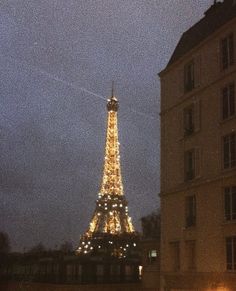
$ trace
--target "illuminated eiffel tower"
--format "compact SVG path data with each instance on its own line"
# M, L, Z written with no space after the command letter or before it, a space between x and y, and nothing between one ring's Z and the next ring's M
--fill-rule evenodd
M114 96L112 87L112 95L109 100L108 98L107 105L108 114L104 166L101 186L96 203L96 207L88 229L85 234L81 237L78 249L76 251L78 255L89 256L97 255L121 258L129 258L138 254L137 245L139 239L139 235L135 230L132 223L131 218L128 214L128 209L127 202L124 196L121 172L118 135L117 116L119 105L116 97Z

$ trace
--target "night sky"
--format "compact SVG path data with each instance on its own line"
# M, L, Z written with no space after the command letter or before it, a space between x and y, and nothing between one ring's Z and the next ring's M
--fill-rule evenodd
M0 6L0 94L1 98L0 119L0 231L5 231L9 234L12 250L26 250L40 242L49 247L54 248L66 241L72 241L76 247L80 236L86 229L90 221L101 182L103 162L107 112L106 101L111 91L111 81L115 80L115 94L121 103L118 117L122 172L125 194L129 204L129 210L137 229L140 230L140 218L150 213L158 208L160 147L159 134L160 86L157 73L165 67L182 33L202 17L205 10L212 4L214 0L34 0L2 0Z

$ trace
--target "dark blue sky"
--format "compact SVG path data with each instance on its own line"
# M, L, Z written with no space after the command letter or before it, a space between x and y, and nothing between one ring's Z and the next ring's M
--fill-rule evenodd
M182 33L202 17L204 12L213 1L207 0L58 0L2 0L0 12L0 63L1 67L0 86L1 101L0 114L0 229L8 232L14 250L27 249L41 241L48 247L54 247L70 239L76 246L82 233L86 230L94 208L101 180L104 150L106 119L106 100L110 94L111 80L115 81L115 92L120 102L119 119L119 132L121 147L121 162L125 193L136 229L140 229L140 218L158 208L159 204L159 120L160 86L157 73L165 67Z

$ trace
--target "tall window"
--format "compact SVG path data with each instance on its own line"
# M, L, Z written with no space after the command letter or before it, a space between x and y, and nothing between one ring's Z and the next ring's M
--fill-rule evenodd
M188 270L192 270L196 268L196 245L195 241L191 241L193 240L189 241L186 241L186 254L187 264L187 268Z
M234 61L234 40L233 33L232 33L226 37L225 38L221 40L221 57L222 69L227 69L229 66L233 65Z
M172 267L173 271L177 271L180 270L180 243L176 241L177 242L171 242L170 245L171 250L170 251L171 256L172 260Z
M157 259L157 250L152 249L154 250L149 250L148 253L148 262L151 263L155 262Z
M225 216L225 220L229 221L234 220L236 220L236 186L232 187L226 187L224 190L224 200Z
M184 88L185 92L192 91L190 90L194 89L194 61L192 61L188 63L184 66Z
M235 87L234 83L232 83L222 89L222 118L225 119L226 119L234 115L235 115Z
M185 198L186 216L186 227L196 226L196 199L195 195L192 196L188 196Z
M226 256L227 270L232 271L236 271L236 237L234 236L232 237L230 237L226 238Z
M185 180L187 181L191 180L195 178L195 163L194 154L194 150L190 150L185 152Z
M232 168L236 166L236 134L234 133L233 133L223 137L223 165L224 169L227 169Z
M187 107L187 108L184 109L184 135L186 136L191 135L194 131L194 106L192 103L192 105Z
M103 281L104 271L104 266L102 265L97 265L96 268L96 278L98 282L102 282Z

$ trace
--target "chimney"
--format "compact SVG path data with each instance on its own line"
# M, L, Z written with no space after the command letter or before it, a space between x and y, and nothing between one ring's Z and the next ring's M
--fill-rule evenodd
M206 16L213 14L217 11L218 11L219 7L221 7L222 3L223 2L219 2L216 0L214 0L213 6L212 4L211 7L203 14ZM223 0L226 1L228 0Z

